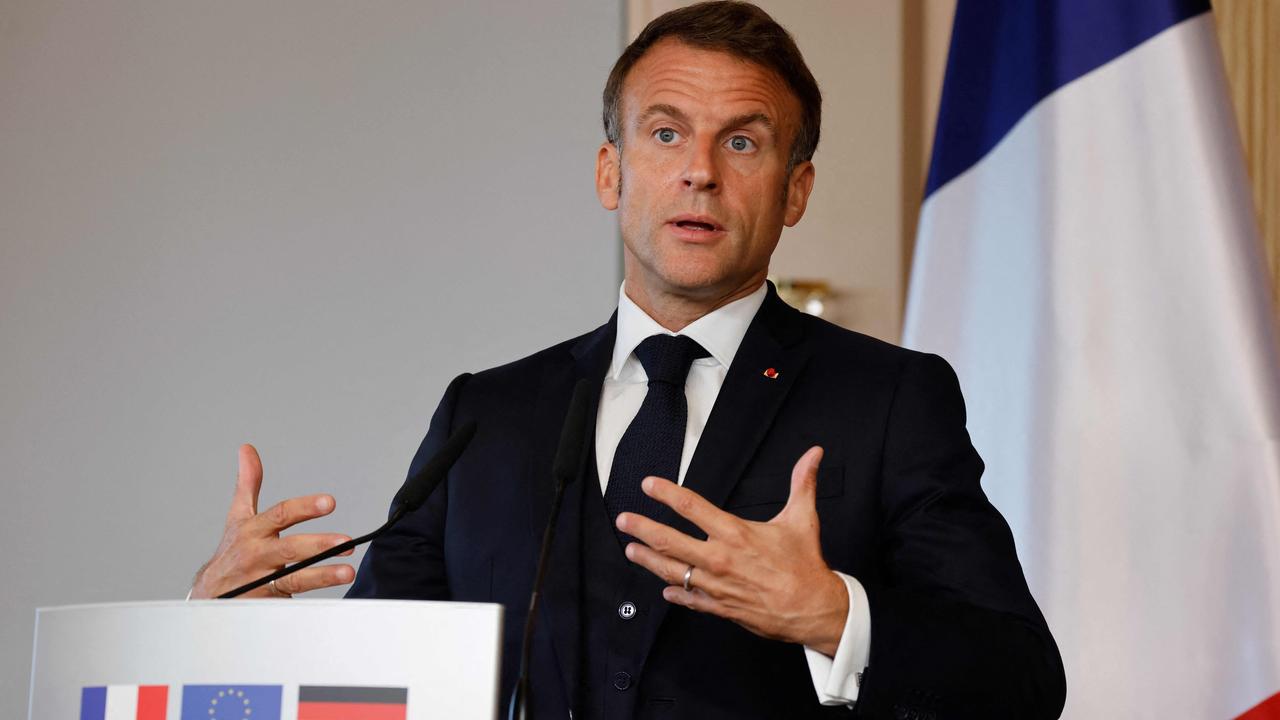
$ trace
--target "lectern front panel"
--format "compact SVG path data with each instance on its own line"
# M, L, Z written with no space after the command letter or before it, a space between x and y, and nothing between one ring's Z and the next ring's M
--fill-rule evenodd
M491 720L496 716L502 607L488 604L361 600L234 600L93 605L39 609L37 615L29 720L333 720L340 717L372 720L421 720L446 717Z

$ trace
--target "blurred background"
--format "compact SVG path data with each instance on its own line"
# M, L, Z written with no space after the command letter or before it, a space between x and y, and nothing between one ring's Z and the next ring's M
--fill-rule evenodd
M326 491L338 497L338 510L316 528L358 534L379 524L446 383L458 373L502 363L597 326L612 312L622 268L614 219L595 201L593 173L603 81L622 47L649 19L682 3L653 0L443 1L354 3L331 0L193 3L0 0L0 475L5 493L0 621L0 717L25 717L34 609L39 606L180 597L219 539L242 441L257 444L267 472L260 506L300 493ZM837 323L896 342L954 8L953 0L770 1L759 3L795 34L826 96L816 190L803 223L785 233L771 273L778 279L822 290L823 314ZM1273 277L1280 210L1280 104L1276 74L1280 14L1271 3L1217 2L1219 30Z

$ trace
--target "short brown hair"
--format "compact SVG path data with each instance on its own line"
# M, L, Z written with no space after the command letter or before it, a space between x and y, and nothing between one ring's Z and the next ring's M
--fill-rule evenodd
M792 36L763 10L749 3L730 0L698 3L663 14L649 23L618 59L609 76L603 95L603 122L607 140L620 148L622 136L619 117L623 82L635 63L659 40L671 38L698 48L722 51L776 72L782 78L799 101L801 108L801 122L790 149L789 168L812 159L819 140L821 116L821 93Z

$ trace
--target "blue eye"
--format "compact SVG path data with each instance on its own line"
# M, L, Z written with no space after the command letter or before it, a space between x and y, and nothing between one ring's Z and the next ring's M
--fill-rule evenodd
M672 128L659 128L654 134L658 141L664 144L669 144L675 141L678 135Z
M738 152L744 152L752 148L753 144L749 138L742 136L735 136L729 139L729 146L734 150Z

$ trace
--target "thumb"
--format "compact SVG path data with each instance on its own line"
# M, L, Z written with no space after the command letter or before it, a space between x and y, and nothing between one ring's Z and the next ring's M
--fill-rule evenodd
M228 522L247 519L257 514L258 497L263 477L262 464L256 448L250 444L243 444L239 449L237 481L231 505L227 517Z
M824 451L820 446L814 446L804 453L793 467L791 478L790 493L787 504L779 514L779 517L797 515L801 517L807 517L816 513L816 497L817 473Z

